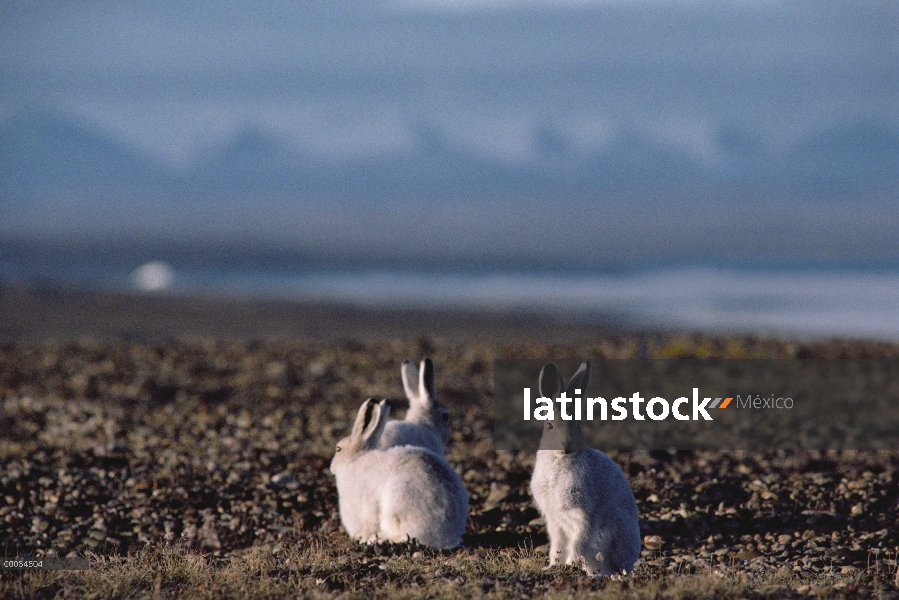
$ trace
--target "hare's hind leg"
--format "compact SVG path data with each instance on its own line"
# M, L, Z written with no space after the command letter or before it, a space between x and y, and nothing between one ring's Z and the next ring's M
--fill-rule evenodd
M574 547L571 562L578 565L580 568L584 569L589 576L596 577L605 574L605 570L603 565L607 562L602 552L598 550L594 544L586 543Z
M408 527L405 521L402 509L403 503L403 492L401 488L392 486L386 492L380 500L378 519L379 534L381 539L392 542L399 543L406 540Z
M383 538L395 543L402 543L414 539L425 545L433 547L442 547L450 545L442 539L441 530L439 526L440 518L421 506L421 499L409 494L408 488L401 486L397 486L384 499L379 517L381 532Z
M404 521L402 513L386 505L380 515L379 521L380 533L381 538L390 542L399 543L407 540L409 536L408 527Z
M577 528L577 534L571 537L568 564L575 564L581 567L591 576L597 576L609 573L608 566L610 549L605 536L596 532L591 528L585 526Z
M549 538L549 567L553 567L560 562L564 563L566 559L567 538L564 528L560 526L557 522L552 522L547 521L547 531Z

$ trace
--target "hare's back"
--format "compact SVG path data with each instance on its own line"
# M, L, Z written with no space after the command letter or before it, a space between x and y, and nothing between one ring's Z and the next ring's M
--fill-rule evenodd
M582 452L584 476L597 483L597 487L609 495L634 502L634 496L627 478L618 464L607 455L597 450L589 449Z
M636 519L636 505L630 485L620 467L609 457L603 453L592 449L585 449L573 454L563 454L551 451L539 451L532 480L531 489L538 504L545 510L564 510L569 509L586 510L600 519L607 518L612 513L629 515Z
M592 473L591 479L595 484L590 489L588 502L592 507L591 513L592 527L610 533L615 539L617 560L628 572L640 553L640 534L638 512L633 492L627 479L619 466L609 457L603 453L595 450L590 450L588 459Z
M427 449L442 455L444 450L440 441L435 433L428 428L421 425L404 421L388 421L385 427L378 444L379 450L408 445Z
M390 487L397 491L399 496L411 505L442 507L458 506L464 501L465 512L467 515L467 494L460 478L450 465L439 455L427 449L410 446L401 446L385 450L385 456L389 457L388 463L391 473Z
M461 480L455 471L440 454L423 447L405 445L389 448L384 451L388 459L386 463L390 465L396 479L404 481L408 485L415 487L423 486L427 483L440 484L435 487L442 487L457 488L456 484L461 485Z

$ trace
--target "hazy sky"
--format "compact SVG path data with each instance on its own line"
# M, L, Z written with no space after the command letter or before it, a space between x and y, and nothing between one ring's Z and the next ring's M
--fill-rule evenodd
M186 166L248 124L276 135L304 153L337 159L361 155L409 151L420 123L434 124L446 136L483 154L512 162L528 160L534 153L534 128L547 123L585 152L603 145L623 129L640 129L703 160L716 161L716 136L724 126L756 132L765 146L775 152L811 131L849 120L899 125L899 7L895 1L667 0L528 1L448 0L370 1L144 2L53 2L0 4L0 118L34 106L73 115L174 166Z
M744 260L896 260L899 213L899 4L894 0L544 0L309 0L247 2L138 0L130 2L0 2L0 132L8 132L0 162L0 203L5 204L0 236L119 241L128 239L275 242L323 256L401 261L458 259L555 260L585 264L722 257ZM831 196L814 196L828 184Z

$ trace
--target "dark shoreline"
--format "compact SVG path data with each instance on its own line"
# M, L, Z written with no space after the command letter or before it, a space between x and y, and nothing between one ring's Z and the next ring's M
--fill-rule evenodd
M586 324L568 315L552 316L542 313L437 309L416 309L400 307L374 308L332 303L249 298L134 293L115 291L94 291L60 288L8 287L0 291L0 341L91 338L100 339L168 339L182 337L211 337L229 339L279 339L299 337L312 339L389 338L416 336L513 339L530 338L573 339L624 331L610 318L601 324Z
M254 298L88 290L62 287L14 286L0 288L0 343L90 341L164 342L192 338L249 341L362 341L437 338L524 348L549 344L580 345L605 340L651 347L673 343L677 346L745 344L767 346L764 357L833 358L887 358L899 356L899 342L860 338L818 337L676 330L642 326L612 314L549 313L545 311L390 307L368 307L350 304Z

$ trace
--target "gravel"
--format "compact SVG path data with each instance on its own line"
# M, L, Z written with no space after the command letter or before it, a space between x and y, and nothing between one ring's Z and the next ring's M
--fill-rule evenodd
M310 536L340 535L335 482L327 469L335 442L348 431L360 403L369 396L403 398L398 366L404 358L435 358L438 394L451 411L453 428L448 459L462 477L471 498L471 516L465 542L469 548L545 548L545 527L527 491L534 454L494 452L491 441L492 363L494 358L729 355L770 357L823 356L898 356L895 345L841 342L806 344L744 338L706 338L695 336L636 336L620 334L594 341L514 343L436 338L352 340L220 341L209 339L150 341L12 342L0 347L0 541L6 555L126 554L156 543L183 546L223 557L250 547L295 544ZM839 587L847 576L872 569L899 572L899 451L874 453L844 452L658 452L610 453L629 477L637 500L646 544L641 569L649 572L682 574L736 570L746 574L779 571L833 578ZM896 582L884 581L881 592L895 593ZM492 579L480 582L486 592L497 583Z

